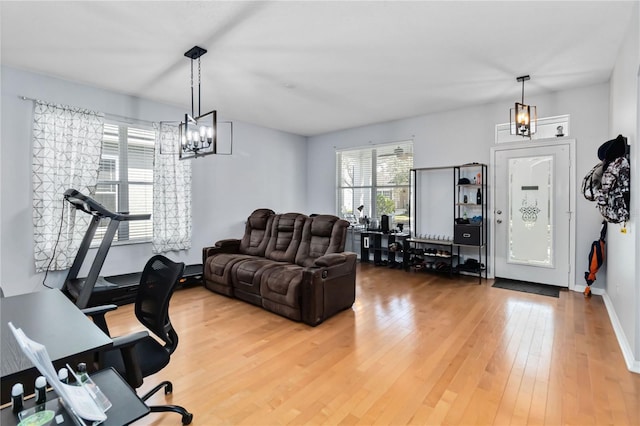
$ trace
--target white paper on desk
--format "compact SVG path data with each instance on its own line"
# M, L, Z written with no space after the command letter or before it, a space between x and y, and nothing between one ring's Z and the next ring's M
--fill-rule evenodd
M15 328L10 321L8 325L24 353L45 378L47 381L68 406L80 417L86 420L100 422L106 420L107 416L98 406L86 389L81 386L74 386L63 383L59 380L56 371L46 350L45 346L28 338L20 328Z

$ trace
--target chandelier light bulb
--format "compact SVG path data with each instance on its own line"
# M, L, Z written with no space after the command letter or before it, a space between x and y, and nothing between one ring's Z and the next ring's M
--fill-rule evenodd
M207 127L203 125L199 127L200 138L204 138L206 136L207 128Z
M529 121L527 113L521 112L518 117L518 122L523 125L527 125Z

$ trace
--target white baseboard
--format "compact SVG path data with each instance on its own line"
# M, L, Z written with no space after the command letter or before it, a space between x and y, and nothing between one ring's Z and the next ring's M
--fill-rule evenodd
M613 303L606 292L603 292L602 296L612 325L622 352L625 362L629 371L640 374L640 360L635 360L632 349L625 335L614 308ZM595 291L592 293L596 294Z

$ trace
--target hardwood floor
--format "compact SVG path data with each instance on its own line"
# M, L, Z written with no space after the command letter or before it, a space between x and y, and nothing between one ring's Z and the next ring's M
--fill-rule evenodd
M491 287L492 280L478 285L476 279L459 279L358 265L356 304L350 309L314 328L286 319L240 301L216 294L200 287L175 291L170 309L172 321L181 340L169 366L155 376L146 378L141 393L163 379L173 380L174 394L165 398L161 391L150 403L174 403L186 406L194 415L194 425L351 424L379 425L428 424L511 424L640 425L640 376L627 371L603 302L599 295L586 300L581 293L562 291L559 299ZM114 335L140 329L129 304L107 316ZM178 414L151 414L138 424L181 424Z

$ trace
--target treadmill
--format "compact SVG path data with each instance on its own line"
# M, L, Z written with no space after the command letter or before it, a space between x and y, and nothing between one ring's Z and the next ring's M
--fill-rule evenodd
M63 286L63 292L81 309L106 304L124 305L135 301L141 273L135 273L106 277L98 276L107 255L120 222L150 219L151 214L131 214L123 212L111 212L98 202L74 189L68 189L64 194L64 199L77 209L93 216ZM76 278L84 261L99 223L103 219L109 219L109 223L88 274L87 278Z

